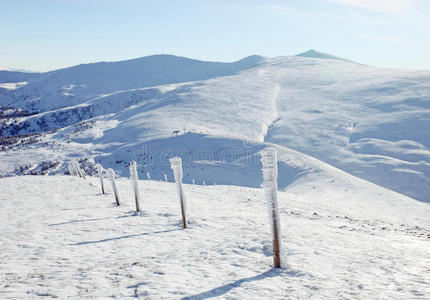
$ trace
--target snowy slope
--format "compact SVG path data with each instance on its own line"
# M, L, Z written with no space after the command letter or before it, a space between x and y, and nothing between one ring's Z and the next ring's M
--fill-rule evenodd
M301 152L367 180L423 201L430 201L430 136L428 131L430 116L430 72L381 69L338 60L303 57L260 58L255 56L232 64L209 63L168 56L156 56L126 62L91 64L42 74L41 79L29 81L27 85L5 92L4 104L14 96L20 101L9 103L21 108L33 107L38 112L28 116L25 112L6 112L17 117L6 118L1 128L3 137L43 132L42 136L18 138L0 154L1 175L24 174L42 171L51 174L66 171L64 162L73 157L87 158L90 163L96 161L113 168L123 175L128 175L127 164L132 159L138 160L140 174L150 173L160 180L168 168L168 158L178 154L186 158L189 174L184 177L187 183L193 178L226 184L234 184L259 187L259 164L256 153L268 144L274 144ZM292 182L290 176L280 177L280 187L284 188ZM285 172L293 175L302 171L286 165ZM47 162L61 164L53 168L43 169ZM178 68L172 75L171 60ZM58 130L52 134L47 130Z
M406 71L379 69L359 65L318 60L310 60L312 65L308 65L299 60L290 62L291 70L281 75L281 90L277 99L277 105L279 118L271 127L265 141L285 145L318 158L358 176L424 201L430 201L430 136L428 131L430 116L430 72ZM272 68L274 73L278 68L276 59Z
M101 195L97 178L82 179L69 176L20 176L0 179L1 252L0 257L0 298L71 297L166 299L339 299L427 299L430 294L430 251L428 245L430 238L429 206L406 197L325 167L313 160L308 167L319 168L319 173L311 172L279 195L284 261L284 269L272 270L270 232L265 204L260 189L247 189L231 186L184 186L188 201L189 229L180 229L179 207L174 184L140 180L143 212L141 216L134 215L133 197L130 182L124 178L118 181L122 206L115 207L113 194ZM297 164L309 164L308 160L292 152L289 159Z
M264 59L258 56L251 56L236 62L228 63L207 62L169 55L155 55L146 57L124 61L114 62L102 62L90 64L86 64L39 74L24 87L13 92L0 94L0 105L6 105L19 106L33 112L40 112L82 103L100 95L117 91L148 87L162 84L184 82L206 79L218 76L230 75L259 64ZM0 81L2 76L10 76L9 71L4 75L0 74ZM32 74L20 74L31 78Z
M35 79L41 76L41 73L32 73L15 71L1 70L0 71L0 83L4 83L21 82L19 81L24 82ZM0 90L1 93L5 91Z

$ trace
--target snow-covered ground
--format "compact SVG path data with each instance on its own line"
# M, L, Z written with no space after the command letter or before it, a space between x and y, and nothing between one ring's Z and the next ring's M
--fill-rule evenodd
M31 299L37 296L66 298L93 297L116 298L139 297L146 299L428 299L430 295L430 206L422 203L332 169L321 172L312 172L298 180L284 192L279 192L279 198L284 256L284 269L272 270L271 241L266 206L260 189L241 188L236 186L218 186L184 185L188 206L189 229L181 229L179 204L174 184L154 181L139 181L143 212L140 216L134 214L133 194L130 182L122 177L118 182L122 206L116 208L113 193L101 195L98 178L91 177L86 180L70 176L20 176L0 179L0 246L0 298L20 298Z
M105 168L111 167L123 175L128 175L127 163L140 153L142 157L160 157L172 148L185 153L208 153L217 159L217 164L213 163L214 159L191 159L200 162L209 161L217 174L238 170L238 164L269 143L287 147L309 155L359 177L425 202L430 202L430 72L383 69L358 64L313 51L297 56L266 58L252 56L233 63L212 63L165 55L159 55L121 62L88 64L45 73L23 73L0 71L0 83L17 89L0 89L0 105L8 105L25 111L9 111L0 120L0 137L39 133L44 134L28 142L29 137L19 138L0 155L0 175L7 176L42 169L41 164L52 158L50 164L61 163L58 167L48 169L48 173L64 173L68 159L75 157L86 158L90 163L101 162ZM224 184L237 184L258 187L260 181L241 176L246 170L239 170L233 177L236 182L210 176L204 172L200 172L205 179ZM150 163L142 159L139 164L141 174L151 173L160 180L165 172L165 163ZM232 149L236 151L235 160L217 158L219 149ZM291 182L279 182L284 188ZM252 172L256 174L260 171L257 165ZM24 86L19 87L18 82L29 82ZM189 183L191 178L185 176L184 180ZM198 169L194 163L190 169Z
M359 64L311 50L299 56L271 58L252 56L233 63L212 63L165 55L159 55L121 62L88 64L45 73L0 72L0 293L0 298L67 297L140 297L150 299L202 299L214 297L227 299L430 299L430 285L430 72L381 69ZM265 202L259 188L262 181L260 152L269 146L278 149L279 188L285 191L279 193L285 268L281 270L271 270L271 242ZM122 207L115 207L112 193L101 196L97 178L81 179L69 176L8 176L21 175L64 175L71 159L77 159L88 174L95 174L95 162L118 173ZM173 180L168 158L182 156L190 222L188 230L181 230L178 199L173 183L158 182L166 174ZM135 215L128 167L131 160L137 161L140 180L148 174L157 181L140 181L143 215Z

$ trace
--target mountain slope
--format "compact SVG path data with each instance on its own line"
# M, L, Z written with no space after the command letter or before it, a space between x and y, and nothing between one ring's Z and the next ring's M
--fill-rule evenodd
M155 55L131 60L115 62L104 62L80 65L36 75L19 73L15 75L8 72L0 75L0 81L7 81L1 76L11 80L20 74L19 81L28 81L27 85L20 89L5 93L0 93L0 105L6 105L23 108L33 113L39 113L54 109L82 103L100 95L117 91L148 87L164 84L176 83L208 79L213 77L231 75L245 69L253 67L265 60L260 56L251 56L236 62L230 63L207 62L169 55ZM28 78L24 80L20 77Z
M56 297L61 298L95 298L202 299L214 297L221 299L247 299L249 295L261 299L351 299L425 299L430 292L427 276L430 260L429 239L430 235L429 206L363 181L333 173L333 180L314 174L307 175L284 192L278 193L279 199L284 269L276 270L271 269L272 258L270 228L267 218L267 208L259 189L247 189L231 186L211 186L183 185L187 197L189 227L185 230L181 229L179 208L175 184L150 181L140 181L142 215L134 215L134 199L130 182L126 179L118 179L118 185L122 205L116 208L110 186L106 195L100 193L98 178L81 179L69 176L24 176L0 179L3 191L0 195L0 216L3 226L1 259L0 298ZM291 152L291 159L307 165L308 159L302 160ZM331 171L319 165L321 174Z
M309 155L361 178L420 200L430 202L430 135L428 131L430 115L430 72L382 69L330 59L315 59L303 57L281 57L260 61L253 67L256 57L249 59L254 62L233 74L203 80L129 89L127 79L119 91L82 94L84 98L76 98L77 103L57 110L49 100L40 104L49 110L29 116L5 118L2 134L11 145L4 146L7 151L0 154L2 175L21 174L42 171L45 161L57 161L62 164L51 172L64 172L66 161L72 157L86 158L88 162L97 161L123 175L128 175L127 164L132 159L137 160L141 175L149 173L159 180L169 170L168 158L174 155L187 157L189 174L184 176L187 183L193 179L228 184L236 184L257 187L260 183L258 151L270 144L281 146ZM298 178L292 177L304 170L289 167L287 161L281 161L285 176L279 177L281 189ZM46 136L12 138L18 134L26 135L41 132ZM210 64L212 69L203 74L218 73L218 64ZM158 70L167 69L169 58L165 64L158 63ZM93 78L86 71L82 71L81 78ZM40 97L40 102L53 96L48 93ZM62 77L52 72L52 82ZM13 91L17 93L28 87L28 84ZM117 78L119 86L124 82L123 78ZM58 130L52 134L47 130ZM56 101L63 98L51 97Z

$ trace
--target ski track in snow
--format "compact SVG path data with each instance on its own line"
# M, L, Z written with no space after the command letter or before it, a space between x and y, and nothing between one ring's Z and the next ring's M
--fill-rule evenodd
M0 222L2 234L0 238L0 298L69 297L103 297L157 299L428 299L430 294L430 237L429 206L363 181L348 182L348 178L332 180L326 177L294 183L287 191L279 193L279 199L285 267L280 270L271 269L271 239L265 204L260 190L228 186L184 186L188 201L189 229L183 230L180 226L179 205L174 184L151 181L139 181L143 212L140 216L134 214L133 198L131 184L127 179L118 179L122 207L116 207L110 188L107 195L101 195L97 177L86 180L69 176L26 176L0 179ZM360 201L365 197L373 198L362 207ZM389 208L387 212L379 209L378 203Z

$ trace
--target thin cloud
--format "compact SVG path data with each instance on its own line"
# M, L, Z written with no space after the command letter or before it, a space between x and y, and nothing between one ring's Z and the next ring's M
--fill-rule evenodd
M412 5L414 1L412 0L328 0L328 1L337 3L356 7L364 9L372 10L381 12L392 13L398 13L404 11Z

